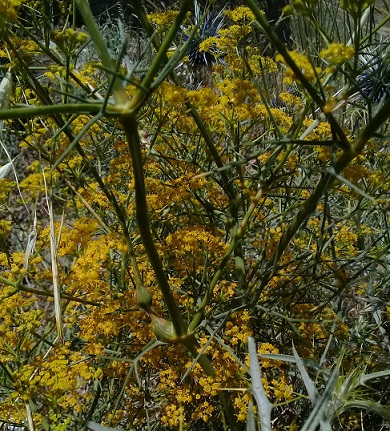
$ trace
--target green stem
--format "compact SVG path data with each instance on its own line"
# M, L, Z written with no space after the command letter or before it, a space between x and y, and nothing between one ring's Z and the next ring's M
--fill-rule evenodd
M77 5L87 28L93 41L99 57L107 71L107 77L112 83L112 89L116 104L119 106L124 107L128 105L129 99L123 87L121 80L115 76L116 67L114 62L110 55L107 47L91 11L88 0L76 0Z
M290 224L288 228L283 234L277 248L274 253L272 260L274 267L279 260L283 253L298 230L312 213L315 209L319 201L324 194L333 184L336 179L335 174L339 175L363 150L365 145L368 141L378 129L390 116L390 99L382 107L366 127L357 137L351 145L351 150L344 152L336 162L332 170L325 174L323 176L310 196L304 203ZM261 285L267 284L264 279ZM272 278L272 273L267 279Z
M285 46L281 41L267 20L264 13L259 8L255 0L245 0L246 3L255 15L257 21L276 49L282 56L287 64L297 77L318 107L322 108L325 102L318 94L316 90L306 78L301 69L296 64L290 55ZM331 113L327 112L323 112L341 142L341 146L345 149L349 149L350 144L343 130Z
M140 139L139 136L137 121L134 114L125 114L120 117L120 121L125 132L133 164L136 200L136 217L142 241L156 276L157 281L164 297L168 310L171 319L178 337L182 337L186 335L187 331L179 309L174 299L165 273L151 233L147 207L146 194L143 170L143 164Z
M138 90L132 100L130 111L134 112L141 108L149 96L152 84L161 67L167 60L167 53L171 47L174 40L179 32L181 26L192 4L192 0L185 0L182 5L180 10L163 41L159 47L157 53L154 57L150 66L141 84L142 88ZM138 7L142 8L140 2L136 1ZM148 21L144 17L143 21ZM148 26L148 30L150 31L150 26ZM139 15L143 16L142 13Z
M22 291L23 292L31 293L39 296L54 297L54 294L51 292L29 288L20 284L22 282L12 282L8 280L3 277L0 277L0 281L13 287L13 290L6 295L0 298L0 303L7 298L12 296ZM68 300L88 305L98 306L102 304L95 302L75 297L75 296L64 293L61 293L61 297Z
M89 115L98 114L102 109L103 104L94 102L92 103L69 104L65 105L57 105L29 106L17 107L10 109L0 110L0 120L10 119L27 118L46 116L53 116L56 114L91 114ZM107 116L117 116L118 112L112 105L108 105L104 114Z

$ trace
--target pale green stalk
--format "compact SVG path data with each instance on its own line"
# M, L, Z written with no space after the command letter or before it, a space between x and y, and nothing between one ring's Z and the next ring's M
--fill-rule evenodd
M52 278L53 285L54 303L54 312L55 316L58 339L62 344L64 341L63 326L63 321L61 301L61 297L60 288L58 284L57 244L55 235L54 216L51 197L48 196L47 187L45 178L45 174L43 173L44 182L45 182L46 197L48 208L49 219L50 235L50 250L51 256Z
M121 79L115 76L116 66L110 55L107 47L91 11L88 0L76 0L77 5L81 15L93 41L96 49L104 67L106 68L109 81L112 81L112 89L116 105L121 109L126 109L129 99L123 87Z
M29 401L25 402L25 406L26 410L27 420L29 431L35 431L35 428L33 420L32 413L30 405Z
M13 108L0 110L0 120L7 119L30 118L44 116L53 116L56 114L87 114L91 115L100 113L102 109L103 103L90 102L92 103L69 104L63 105L23 106L17 106ZM105 116L110 117L118 115L118 111L113 105L108 105L105 110Z

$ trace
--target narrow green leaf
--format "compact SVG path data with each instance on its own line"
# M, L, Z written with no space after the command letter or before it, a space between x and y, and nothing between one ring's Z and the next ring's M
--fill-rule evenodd
M315 431L320 423L320 422L325 423L331 424L332 417L326 416L325 413L327 412L329 404L332 398L333 392L335 385L337 379L338 369L336 368L329 379L326 387L321 397L317 401L309 417L303 426L300 431Z
M260 418L261 431L272 431L271 420L271 414L273 405L268 399L263 386L261 372L258 360L256 345L255 341L252 337L248 337L248 348L250 359L250 368L252 383L252 392L257 404Z
M318 392L313 382L310 378L301 359L298 354L296 350L294 345L292 346L294 357L295 357L298 368L301 375L307 391L310 401L314 406L318 397Z
M383 377L389 376L390 374L390 370L384 370L382 371L360 376L359 385L365 384L367 381Z
M71 152L79 143L81 139L86 133L89 129L91 127L103 116L103 112L100 112L87 122L87 123L81 130L66 149L58 158L53 165L51 169L51 172L53 172Z
M0 179L1 179L7 176L12 169L13 163L13 161L11 161L1 167L0 170Z
M9 102L12 91L12 76L10 70L7 71L7 72L0 83L0 109L7 109L9 105Z
M311 402L315 406L319 396L318 392L312 380L307 372L302 360L299 356L293 344L293 350L294 356L296 360L297 365L300 372ZM320 421L321 431L331 431L331 425L329 421L322 419Z
M257 431L257 428L255 419L255 415L253 411L253 404L252 400L251 400L248 405L247 418L246 427L246 431Z
M389 421L390 421L390 405L382 405L376 402L371 401L367 400L353 400L345 403L342 408L342 411L353 408L362 409L370 411L380 416Z
M342 176L336 173L333 168L330 168L330 173L335 176L338 180L357 193L368 200L375 202L375 198L374 198L366 193L358 187L352 183Z
M88 421L86 425L88 429L89 429L93 431L119 431L118 429L110 427L107 427L92 421Z
M287 362L296 363L296 359L295 357L291 355L279 354L259 354L260 357L279 361ZM315 369L319 371L323 370L318 364L315 360L311 359L300 358L302 363L307 367L310 367Z

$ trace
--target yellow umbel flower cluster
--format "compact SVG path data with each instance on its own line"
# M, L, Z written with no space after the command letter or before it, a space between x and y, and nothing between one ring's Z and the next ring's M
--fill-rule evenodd
M328 61L333 65L338 65L344 63L349 60L353 58L355 51L354 47L350 45L346 46L340 43L333 43L328 46L328 48L323 50L319 53L320 57Z
M20 5L21 5L22 1L20 0L0 0L0 20L4 19L12 22L16 20L17 16L17 10Z

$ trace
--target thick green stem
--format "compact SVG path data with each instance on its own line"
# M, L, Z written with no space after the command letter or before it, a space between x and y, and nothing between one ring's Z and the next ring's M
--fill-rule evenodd
M13 109L0 110L0 120L10 119L27 118L46 116L53 116L56 114L87 114L91 115L98 114L102 109L102 103L89 103L72 104L60 105L27 106L11 108ZM109 105L105 109L105 116L117 116L119 112Z
M136 199L136 216L141 237L147 254L156 276L157 281L164 297L175 331L178 337L184 336L187 332L181 314L173 297L172 293L151 233L146 198L146 194L143 170L143 164L141 146L135 114L127 114L120 117L120 120L126 135L133 164L134 179Z

